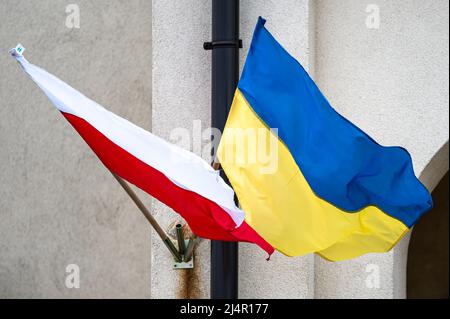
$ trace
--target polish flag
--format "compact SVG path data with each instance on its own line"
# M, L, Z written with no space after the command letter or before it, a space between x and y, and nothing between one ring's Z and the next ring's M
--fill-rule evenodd
M196 235L208 239L226 241L241 241L255 243L271 255L275 249L245 222L245 213L234 204L234 192L211 166L201 158L160 138L107 110L51 74L27 61L23 56L24 48L19 45L10 52L22 68L41 89L55 106L77 131L109 170L166 204L183 217Z

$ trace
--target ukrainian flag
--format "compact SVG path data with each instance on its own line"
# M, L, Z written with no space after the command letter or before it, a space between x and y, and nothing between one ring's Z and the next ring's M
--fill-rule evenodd
M398 147L383 147L334 110L304 69L275 39L264 26L266 20L259 18L248 55L219 148L217 156L237 195L241 206L246 214L245 221L276 249L288 256L298 256L314 252L329 260L336 261L353 258L366 253L389 251L433 204L430 194L414 175L411 158L405 149Z

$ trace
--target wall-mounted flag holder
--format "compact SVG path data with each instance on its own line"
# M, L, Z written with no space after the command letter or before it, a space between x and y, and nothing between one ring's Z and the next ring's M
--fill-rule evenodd
M188 269L194 267L193 258L193 251L197 238L194 234L189 240L185 241L181 223L176 226L178 246L178 250L175 246L172 240L153 217L149 211L131 188L126 181L116 174L112 173L118 182L143 214L158 234L172 255L174 259L173 269Z
M189 240L185 240L183 232L183 228L181 224L177 224L176 227L178 250L182 258L181 262L174 260L173 269L190 269L194 268L194 261L193 250L197 240L197 236L192 236Z

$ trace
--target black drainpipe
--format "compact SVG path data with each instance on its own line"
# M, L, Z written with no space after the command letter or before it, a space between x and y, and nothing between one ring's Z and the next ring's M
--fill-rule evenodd
M217 128L222 131L225 125L239 77L239 48L243 46L239 38L239 0L212 0L212 41L204 44L205 50L212 50L212 88L211 123L212 127ZM211 241L211 299L238 299L238 244L231 242ZM222 175L227 181L226 176Z

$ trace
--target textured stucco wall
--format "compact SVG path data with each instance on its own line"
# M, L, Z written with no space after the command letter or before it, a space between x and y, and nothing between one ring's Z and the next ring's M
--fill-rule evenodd
M268 26L293 55L311 70L319 85L338 111L358 125L384 145L400 145L410 149L418 176L434 155L448 140L448 5L446 1L363 1L357 0L333 1L286 1L241 2L241 36L244 40L243 61L256 16L262 15L268 18ZM335 263L329 263L313 256L291 259L276 255L270 263L258 262L263 256L256 248L245 244L240 244L240 297L331 298L383 298L404 297L406 254L408 243L408 235L392 253L373 254L350 261ZM190 1L154 1L153 13L154 41L153 124L156 132L168 137L172 128L180 126L192 130L193 119L201 119L204 128L209 126L209 63L209 55L201 52L200 43L209 38L209 1L203 1L201 10ZM179 296L207 297L209 286L209 243L205 241L199 250L200 270L174 278L167 269L169 265L154 266L152 286L155 297L172 297L182 282L183 290L191 285L189 278L194 278L193 295L188 292ZM367 4L377 4L381 11L380 29L370 30L366 28ZM379 274L379 286L372 280L372 288L367 283ZM194 22L183 19L187 15L194 15ZM177 50L173 48L173 42L184 45ZM167 225L176 218L172 215L167 218ZM160 211L165 217L168 211L161 207ZM158 253L157 246L152 251Z
M209 241L203 239L196 251L195 269L190 271L172 271L170 254L154 234L150 236L149 226L113 179L73 130L7 54L9 48L21 41L27 48L27 57L118 114L171 141L174 127L187 129L195 141L183 146L200 154L198 142L207 145L210 134L198 135L210 125L210 52L203 51L202 43L211 37L211 5L209 0L141 0L49 1L1 0L0 7L0 160L2 168L0 179L0 297L106 297L209 298ZM282 0L278 1L241 1L241 38L245 41L240 60L242 68L257 15L268 18L267 26L288 50L312 72L319 85L336 109L384 145L404 145L413 155L416 172L431 189L448 169L448 91L448 2L444 0L409 1L365 0ZM276 254L269 263L264 260L265 255L253 245L240 244L240 298L381 298L404 297L408 237L392 253L374 254L346 262L328 263L312 255L293 259ZM65 265L76 262L81 268L81 288L76 290L65 289ZM78 4L81 11L81 28L70 30L65 27L65 7L72 2ZM370 30L365 25L367 4L377 4L381 11L380 30ZM155 201L151 210L166 228L180 217ZM366 282L374 267L379 267L380 288L368 288ZM147 205L152 204L148 197L139 192Z
M20 42L27 48L25 55L31 62L43 67L111 110L146 128L151 128L151 1L87 0L68 1L56 0L48 1L1 0L0 7L0 161L2 169L0 175L0 298L49 298L150 297L150 227L110 174L101 164L87 146L42 93L19 68L17 64L8 54L8 49ZM65 26L66 16L65 9L70 2L80 5L81 29L69 29ZM65 288L66 266L73 263L80 267L80 289Z
M153 113L152 124L154 133L168 139L171 139L171 131L176 128L185 128L193 135L193 121L201 120L203 130L210 127L210 105L211 53L203 50L202 43L211 39L211 1L180 0L176 1L153 0ZM304 298L313 296L313 256L291 259L275 254L270 262L266 262L264 253L253 245L240 244L239 270L240 274L239 293L240 298ZM241 37L245 45L241 53L241 68L243 64L257 18L260 14L268 19L268 27L296 57L302 60L305 67L309 67L311 48L309 29L310 24L310 1L285 0L281 1L241 1ZM153 240L152 251L152 297L157 298L190 297L205 298L209 297L209 264L210 242L203 240L196 251L195 270L172 272L170 259L163 244L157 240ZM163 221L166 227L178 219L176 215L161 204L155 203L154 210L159 220ZM199 149L192 144L183 146L198 153ZM207 133L202 140L204 146L208 142L209 136Z
M318 0L316 4L316 79L319 85L336 109L384 145L400 145L407 148L413 157L416 174L419 176L433 157L448 140L448 93L448 0L427 1L413 0L404 1ZM316 257L316 298L344 298L348 297L365 298L405 298L405 271L408 236L391 253L370 255L350 261L332 264ZM366 29L366 9L369 4L376 4L380 10L380 29ZM366 284L366 280L373 271L373 266L379 267L380 287L370 288Z

